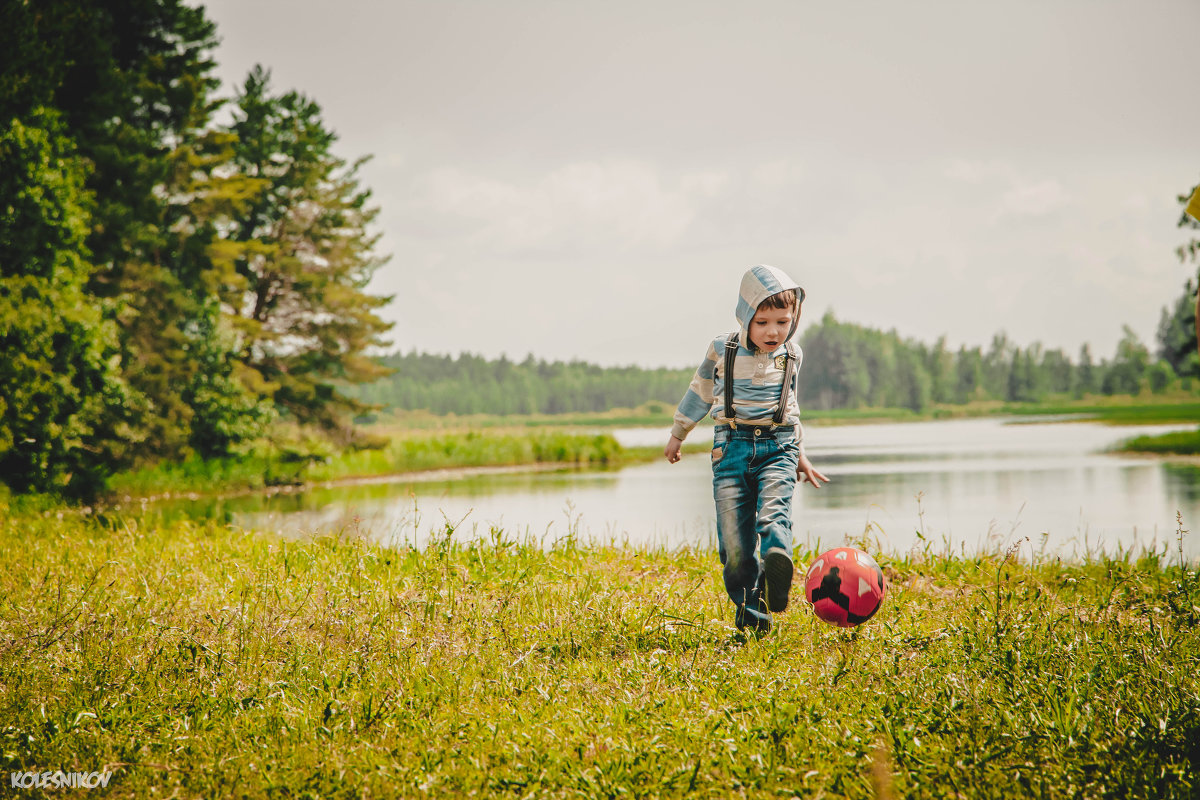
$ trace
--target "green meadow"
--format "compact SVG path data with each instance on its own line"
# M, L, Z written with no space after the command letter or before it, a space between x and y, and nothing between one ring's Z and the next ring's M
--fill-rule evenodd
M216 525L101 516L15 501L0 514L0 729L5 771L111 769L110 797L498 797L1195 798L1200 785L1200 575L1181 561L1181 546L1072 563L994 553L970 559L925 550L882 560L891 587L878 615L856 631L827 626L797 598L765 639L746 638L731 627L714 552L585 546L569 537L550 546L511 539L498 529L482 540L461 541L449 527L426 550L373 548L352 535L301 541Z

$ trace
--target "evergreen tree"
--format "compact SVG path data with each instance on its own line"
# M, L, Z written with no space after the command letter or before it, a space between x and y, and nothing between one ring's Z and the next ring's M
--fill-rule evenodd
M1161 314L1157 332L1157 353L1160 359L1168 363L1177 375L1193 377L1200 376L1200 359L1197 354L1196 329L1196 314L1197 292L1195 283L1190 278L1185 282L1182 294L1177 298L1172 307L1164 307Z
M989 348L983 359L983 384L986 395L996 398L1002 398L1007 396L1009 379L1012 371L1015 348L1004 332L999 332L994 336Z
M1046 354L1041 342L1034 342L1026 348L1027 366L1030 395L1035 402L1043 399L1048 390L1050 379L1046 367Z
M897 346L896 351L896 405L920 412L928 407L931 397L931 379L929 373L922 362L918 350L911 346Z
M221 167L211 158L204 164L194 157L206 139L215 104L209 97L217 85L209 53L215 45L215 30L202 9L187 7L177 0L50 0L34 4L5 4L12 58L0 81L0 110L12 115L35 103L58 108L65 136L74 141L83 160L91 166L86 181L91 196L86 243L96 268L89 270L86 291L117 325L122 376L131 389L125 405L125 440L138 446L123 449L124 460L185 457L197 441L212 442L212 436L192 430L243 411L256 419L259 408L247 409L247 394L227 384L228 406L219 410L215 394L196 385L210 379L214 349L225 339L218 338L217 306L207 300L208 288L200 279L207 268L206 241L213 232L187 223L195 214L197 173ZM226 430L249 432L254 426L225 424ZM199 411L192 403L205 398Z
M1177 223L1178 227L1193 231L1200 231L1200 222L1188 216L1184 209L1190 198L1200 188L1199 184L1184 194L1178 195L1177 199L1181 207L1180 219ZM1185 262L1192 261L1200 261L1200 240L1194 232L1176 251L1181 261Z
M1123 329L1123 337L1118 343L1115 356L1102 378L1101 390L1106 394L1136 394L1140 392L1150 364L1150 355L1148 350L1129 326L1125 325Z
M871 376L854 326L839 324L831 312L827 312L820 321L806 330L800 339L805 355L801 376L801 402L810 407L822 409L856 407L866 403L871 384Z
M342 424L340 415L361 410L362 404L336 391L338 386L381 376L381 368L363 354L368 348L382 344L381 335L390 327L374 312L391 298L368 295L364 290L374 270L386 260L373 253L377 238L366 231L378 211L368 206L369 192L359 188L357 174L361 161L351 165L331 154L336 136L324 126L317 103L294 91L272 96L267 71L255 67L238 94L231 132L235 135L233 163L241 174L261 183L240 214L231 217L225 241L215 248L214 278L224 310L231 316L242 343L240 359L256 375L255 384L298 420L335 430Z
M1200 185L1196 185L1191 191L1177 197L1181 207L1181 212L1178 226L1190 230L1193 234L1176 250L1180 260L1186 264L1189 260L1195 262L1200 261L1200 240L1196 236L1195 232L1200 229L1200 221L1189 216L1186 210L1187 205L1191 197L1200 189ZM1194 325L1193 332L1197 350L1200 351L1200 295L1196 295L1191 312ZM1182 365L1184 372L1180 372L1180 366L1172 360L1172 365L1178 374L1195 375L1198 371L1192 363L1185 361ZM1178 352L1174 356L1178 361Z
M1019 348L1015 348L1012 354L1005 396L1005 400L1009 402L1026 402L1032 399L1028 363L1028 354L1022 352Z
M1097 391L1099 384L1097 370L1094 364L1089 345L1085 343L1081 347L1077 367L1075 371L1075 380L1073 386L1073 390L1076 397L1080 397Z
M84 167L53 113L41 111L33 113L30 126L14 118L0 134L0 241L0 371L0 474L13 490L60 491L85 497L101 485L125 431L120 429L126 395L115 369L116 333L82 291L91 269L85 244L88 198L84 188Z
M947 349L945 336L941 336L937 341L925 354L925 361L931 384L930 389L933 402L940 403L949 403L954 402L956 383L956 375L954 355Z
M981 397L983 392L983 356L980 348L976 347L968 350L963 345L956 354L954 400L958 404L964 404Z
M1058 349L1054 349L1044 352L1040 367L1042 386L1042 391L1048 391L1057 394L1068 394L1074 385L1074 367L1065 353Z
M1152 393L1159 394L1165 392L1176 378L1176 375L1168 363L1162 360L1158 360L1151 364L1147 372L1147 383Z
M4 3L1 10L0 49L6 60L0 75L0 123L44 106L59 111L65 136L73 140L80 155L90 164L86 186L93 199L86 243L95 265L89 290L110 297L122 294L121 271L130 261L155 261L155 251L162 249L161 235L171 220L162 218L161 187L168 183L169 153L187 139L189 129L206 123L211 106L208 96L217 86L209 53L216 43L215 29L201 8L188 7L178 0L41 0L35 3Z

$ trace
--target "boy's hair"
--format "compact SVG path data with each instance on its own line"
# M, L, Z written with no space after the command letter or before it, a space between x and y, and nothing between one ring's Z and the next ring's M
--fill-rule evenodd
M789 289L784 291L771 295L762 301L759 305L757 310L762 310L767 308L784 309L794 309L798 306L796 289Z

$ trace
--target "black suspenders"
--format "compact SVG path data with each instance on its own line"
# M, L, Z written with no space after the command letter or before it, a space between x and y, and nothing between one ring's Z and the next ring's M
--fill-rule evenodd
M733 385L734 363L739 347L738 343L739 333L735 332L728 336L725 343L723 376L724 382L724 413L729 420L729 424L736 428L736 422L733 401Z
M733 384L734 362L739 346L739 332L734 332L725 341L723 374L724 386L724 412L731 426L737 427L733 403ZM780 425L784 420L790 392L794 382L797 366L792 344L790 342L786 344L787 354L783 384L777 409L773 416L772 425Z

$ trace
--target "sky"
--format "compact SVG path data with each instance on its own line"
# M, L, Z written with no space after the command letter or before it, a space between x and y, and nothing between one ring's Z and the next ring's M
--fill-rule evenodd
M737 285L744 270L761 262L782 268L807 290L800 328L831 312L837 319L949 346L984 346L1001 330L1015 343L1111 357L1126 324L1153 350L1161 308L1176 301L1194 268L1174 255L1189 233L1177 227L1181 195L1200 181L1200 106L1194 91L1200 4L1192 0L813 2L436 0L220 0L204 3L222 41L213 56L228 95L256 63L270 69L275 91L298 90L316 101L338 138L334 153L348 160L370 155L359 176L378 207L379 252L391 258L373 277L370 293L395 296L385 310L392 350L670 367L698 365L712 336L734 329Z

